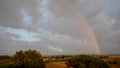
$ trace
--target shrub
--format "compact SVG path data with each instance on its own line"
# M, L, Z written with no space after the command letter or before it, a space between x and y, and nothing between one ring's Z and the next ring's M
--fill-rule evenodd
M72 67L77 68L109 68L109 65L103 61L97 58L91 56L85 55L75 55L77 56L73 56L67 59L67 63L66 63L68 68Z
M29 50L25 51L21 50L22 51L17 51L15 55L13 56L12 61L14 61L10 64L9 68L45 68L45 64L43 60L43 58L41 54L35 50Z

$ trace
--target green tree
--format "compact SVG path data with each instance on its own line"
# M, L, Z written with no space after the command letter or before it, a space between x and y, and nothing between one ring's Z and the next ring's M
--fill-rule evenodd
M98 58L86 55L75 55L77 56L73 56L67 59L67 63L66 63L68 68L72 67L77 68L109 68L109 65L103 61Z
M29 50L25 51L22 50L18 51L17 51L15 55L14 55L12 59L13 63L8 67L12 68L45 68L45 63L44 63L42 55L37 51L35 50Z

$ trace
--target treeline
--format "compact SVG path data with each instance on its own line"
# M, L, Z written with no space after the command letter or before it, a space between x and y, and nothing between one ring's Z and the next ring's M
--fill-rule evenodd
M0 55L0 60L9 59L11 58L7 55Z
M88 55L75 55L77 56L72 56L68 58L66 64L68 68L72 68L70 67L77 68L110 68L108 63L107 63L100 59L99 58Z
M7 59L7 60L1 63L0 64L0 68L45 68L46 63L43 59L44 57L40 54L41 53L35 50L25 50L27 51L19 50L21 51L17 51L12 57L6 56L1 56L1 59ZM66 58L65 57L65 62L67 66L67 68L72 68L70 67L75 68L110 68L108 64L102 60L96 57L91 56L87 55L73 55L75 56L70 56ZM56 59L59 59L58 55L57 57L56 55ZM61 58L64 58L64 56L61 56ZM62 61L64 60L60 60L58 61Z

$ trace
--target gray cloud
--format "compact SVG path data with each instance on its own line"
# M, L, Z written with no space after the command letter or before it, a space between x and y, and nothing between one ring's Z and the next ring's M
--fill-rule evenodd
M107 13L108 14L116 18L120 18L120 13L119 15L120 11L120 6L119 8L120 4L119 6L120 0L113 0L115 1L109 0L105 0L105 10Z
M104 1L100 0L102 1L93 1L93 2L91 1L92 3L94 2L94 4L92 4L88 3L88 1L84 2L88 4L85 5L85 9L84 6L81 10L81 5L80 8L79 12L80 11L82 10L83 12L82 11L83 17L84 15L86 19L91 26L91 27L93 30L96 36L100 46L101 50L102 53L109 54L113 53L114 54L118 53L119 54L118 52L120 51L120 47L118 43L119 37L119 21L120 23L119 14L120 16L119 11L120 10L118 2L119 4L120 2L117 0L114 1L110 0L102 0Z
M49 51L49 54L66 54L85 53L95 53L96 51L92 41L87 39L86 28L83 26L81 26L82 24L76 20L71 12L75 11L79 12L76 14L80 15L79 14L83 16L92 29L95 34L99 44L100 49L102 54L119 54L120 50L119 42L120 38L119 36L120 34L120 27L119 29L120 23L120 18L119 20L120 15L119 11L120 9L119 0L113 0L115 1L109 0L73 0L65 0L65 2L64 3L59 0L32 0L1 0L0 3L0 50L0 54L12 54L16 52L14 51L21 49L25 50L30 48L39 50L42 54L47 54L47 51ZM32 38L34 38L33 36L30 38L29 36L33 34L38 34L34 36L38 39L41 39L36 42L32 42L20 41L24 39L20 39L20 37L25 38L24 32L25 33L29 34L27 36L29 40ZM8 32L10 31L5 32L8 28L19 31L20 33L24 35L22 36L14 34L14 32ZM69 7L73 8L75 10L70 10Z

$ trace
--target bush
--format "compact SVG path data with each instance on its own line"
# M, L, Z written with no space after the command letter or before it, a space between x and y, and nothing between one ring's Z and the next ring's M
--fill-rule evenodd
M29 50L25 51L21 50L22 51L17 51L15 55L13 56L12 61L13 61L9 66L9 68L45 68L45 64L43 60L43 58L41 54L35 50Z
M73 56L69 58L68 58L66 63L68 68L72 67L77 68L109 68L109 65L103 61L97 58L91 56L85 55L75 55L77 56Z
M11 58L7 55L2 55L1 57L0 55L0 60L10 59Z

